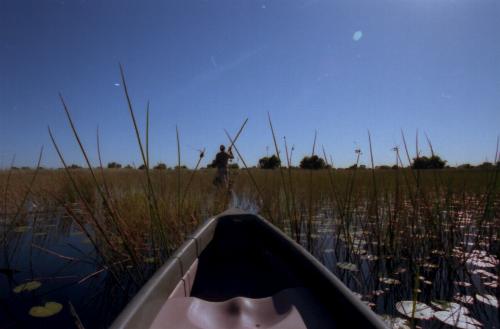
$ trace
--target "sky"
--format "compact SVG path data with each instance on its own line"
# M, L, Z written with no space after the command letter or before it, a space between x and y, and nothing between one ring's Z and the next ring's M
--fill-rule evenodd
M119 62L123 65L132 102L143 138L146 123L145 106L150 101L150 143L151 163L164 162L173 167L177 158L176 125L179 129L182 163L193 167L201 148L207 150L202 166L211 162L221 143L229 143L223 129L235 134L246 117L249 121L236 144L247 164L254 165L260 157L275 152L267 117L270 113L282 153L284 137L293 150L293 162L297 164L304 155L311 155L315 132L317 136L317 152L324 148L336 166L347 166L355 161L354 149L362 149L362 164L369 161L368 130L371 135L375 164L394 164L394 146L402 147L401 130L405 134L414 157L417 133L422 154L429 154L425 135L429 137L436 152L451 165L493 161L500 127L500 2L496 0L224 0L0 0L0 167L8 167L15 156L15 166L33 166L43 145L44 151L42 165L49 168L62 166L46 131L50 127L68 163L83 164L83 159L66 119L58 94L62 93L93 164L97 161L96 132L99 128L103 162L140 165L140 154L120 79Z

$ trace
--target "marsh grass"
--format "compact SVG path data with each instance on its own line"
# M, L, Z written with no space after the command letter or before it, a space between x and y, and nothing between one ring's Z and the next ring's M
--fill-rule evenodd
M283 165L277 170L251 169L236 143L248 121L244 121L234 137L225 131L230 144L243 164L243 169L232 171L232 195L257 209L261 214L310 251L378 313L396 315L394 304L403 300L428 303L435 299L453 300L455 295L500 294L493 281L478 277L478 269L487 268L498 282L499 266L498 262L500 226L499 168L467 170L454 169L438 170L412 170L412 157L405 135L401 133L403 151L395 147L395 169L376 169L370 131L368 135L370 169L359 168L363 154L360 149L355 150L353 169L334 169L332 160L322 147L322 155L329 168L321 170L304 170L293 168L293 149L284 138L282 147L278 142L276 130L269 114L268 121L276 155ZM92 164L64 99L60 95L62 107L86 165L86 169L73 169L68 165L51 128L49 135L63 167L59 170L41 170L42 150L35 171L0 171L2 238L7 269L12 258L16 256L19 235L29 224L35 233L36 221L28 220L35 213L63 214L90 242L97 256L95 270L79 278L77 282L87 282L104 275L113 287L131 296L145 283L150 276L203 220L226 209L231 201L227 190L215 188L212 183L215 173L214 169L199 169L206 150L201 150L194 170L182 169L180 132L176 126L177 164L175 170L154 170L150 168L149 141L150 102L146 106L146 125L144 133L139 130L123 69L120 65L122 85L144 170L103 168L99 135L97 130L98 165ZM475 298L474 315L487 325L498 325L498 320L491 309L481 307ZM45 244L50 242L32 235L31 248L52 252ZM414 313L410 318L410 326L425 325L414 318ZM315 132L311 155L316 155L317 136ZM425 136L431 154L435 155L431 140ZM416 134L415 157L421 153Z

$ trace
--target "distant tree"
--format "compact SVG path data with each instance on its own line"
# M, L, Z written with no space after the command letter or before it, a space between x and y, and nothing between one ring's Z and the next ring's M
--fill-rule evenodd
M133 167L129 164L128 164L123 168L126 169L133 169Z
M14 170L19 170L19 168L15 166L13 166L9 169Z
M362 169L362 170L366 169L366 165L362 165L364 164L360 165L358 169Z
M445 167L446 161L441 159L438 155L434 155L430 157L423 156L415 158L413 160L412 168L415 169L441 169Z
M456 167L459 169L471 169L475 167L468 163L464 163L466 164L462 164Z
M400 167L397 165L393 165L391 168L391 169L396 170Z
M20 168L23 170L31 170L31 168L27 166L24 166Z
M166 164L160 162L160 164L159 162L156 166L155 165L153 169L158 170L166 170L167 168Z
M379 165L381 166L376 166L375 169L387 170L392 168L391 167L387 165Z
M228 167L229 169L233 169L235 170L239 169L239 165L236 163L231 163L233 164L229 164Z
M350 166L349 165L348 169L357 169L358 167L358 165L356 164L354 164Z
M145 170L146 168L147 167L143 164L142 164L137 168L140 170Z
M483 162L483 163L477 166L477 168L484 169L492 169L496 166L494 166L493 163L489 162Z
M273 156L267 157L267 156L260 159L259 160L259 167L262 169L273 169L277 168L281 165L281 161L280 160L276 155L271 155Z
M118 169L122 167L122 165L116 162L111 162L107 164L107 168L110 169Z
M69 169L81 169L81 166L74 164L70 164L72 165L68 166Z
M305 169L322 169L326 168L326 162L321 158L316 155L312 155L311 157L306 156L301 160L300 164L300 168Z
M176 169L180 169L178 168L183 169L188 169L186 165L177 166L179 165L177 165L173 168Z

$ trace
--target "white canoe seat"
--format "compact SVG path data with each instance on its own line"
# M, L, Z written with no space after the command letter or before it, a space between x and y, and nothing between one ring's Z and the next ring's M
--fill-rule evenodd
M282 291L273 296L257 299L238 297L220 302L207 301L194 297L187 297L171 298L167 300L153 322L151 328L158 329L167 329L173 326L177 329L291 329L326 328L331 326L324 327L325 322L332 323L324 317L321 306L317 304L308 289L302 288L290 288ZM311 317L315 323L311 327Z

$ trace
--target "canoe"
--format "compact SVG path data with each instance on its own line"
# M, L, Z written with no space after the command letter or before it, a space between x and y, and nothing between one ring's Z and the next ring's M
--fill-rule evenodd
M206 221L148 281L115 320L111 329L151 328L156 329L166 328L179 329L252 329L386 328L380 318L358 299L339 279L303 248L262 217L235 209L231 209Z

